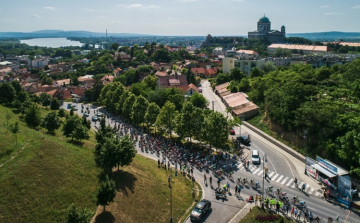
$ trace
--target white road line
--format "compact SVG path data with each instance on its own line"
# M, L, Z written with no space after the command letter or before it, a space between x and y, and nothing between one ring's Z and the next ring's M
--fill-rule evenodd
M314 196L319 196L321 194L318 192L316 190Z
M302 188L302 186L304 183L305 182L301 182L298 187L298 188Z
M277 174L272 178L271 179L273 182L279 175L280 174Z
M296 185L293 181L290 187L293 188L295 188L295 184Z
M261 176L263 174L263 170L262 170L256 175Z
M275 173L275 172L271 172L269 175L270 179Z
M242 170L246 169L242 166L238 169Z
M256 169L253 173L253 174L257 174L258 171L260 171L260 169Z
M282 186L288 179L288 177L287 177L281 182Z
M308 193L308 194L312 194L314 191L314 189L312 187L309 192Z
M276 181L277 183L281 182L279 181L285 176L281 175Z
M256 168L254 167L250 167L250 171L253 172L253 170Z
M289 180L287 184L286 185L286 186L290 186L290 185L293 181L293 179L292 179L290 180Z

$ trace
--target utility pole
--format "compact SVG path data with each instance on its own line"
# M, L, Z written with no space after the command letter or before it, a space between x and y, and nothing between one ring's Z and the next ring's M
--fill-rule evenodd
M168 178L169 182L170 192L170 215L171 215L170 219L170 223L174 222L173 221L172 212L172 193L171 178L172 171L171 169L171 173Z
M304 136L302 136L306 139L306 143L305 158L305 172L303 173L307 174L307 171L306 166L307 168L306 160L307 154L308 140L308 131L306 130L304 130Z
M264 165L265 161L265 157L267 156L266 152L263 156L263 193L261 194L263 194L262 198L262 202L264 202L264 198L265 196L264 191L265 185L264 184L265 174L266 174Z

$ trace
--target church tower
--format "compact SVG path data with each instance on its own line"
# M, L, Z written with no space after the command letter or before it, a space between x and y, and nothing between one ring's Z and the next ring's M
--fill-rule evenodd
M285 34L285 27L284 24L281 28L281 33Z

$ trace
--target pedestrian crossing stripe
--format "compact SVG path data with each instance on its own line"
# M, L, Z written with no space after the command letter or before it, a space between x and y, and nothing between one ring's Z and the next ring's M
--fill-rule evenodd
M270 179L275 173L275 172L271 172L269 175Z
M302 186L304 183L305 182L301 182L299 186L298 187L298 188L302 188Z
M250 167L250 171L253 172L253 170L256 168L254 167Z
M276 181L277 183L281 182L279 181L285 176L281 175Z
M313 195L318 196L321 194L319 192L315 191L315 194Z
M311 194L315 191L314 190L312 187L308 193Z
M253 174L257 174L257 172L261 169L256 169L253 173Z
M293 181L293 179L292 179L289 181L288 182L286 185L286 186L290 186L290 185Z
M295 187L296 184L293 182L290 187L292 188L296 188Z
M287 177L281 182L282 186L289 178Z
M279 175L280 174L276 174L272 179L274 181Z
M257 175L260 176L262 175L263 171L262 169Z

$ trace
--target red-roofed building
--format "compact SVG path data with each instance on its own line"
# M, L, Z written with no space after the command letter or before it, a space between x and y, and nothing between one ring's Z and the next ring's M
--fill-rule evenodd
M194 76L209 77L215 77L217 73L217 69L219 68L191 68L191 71L196 75Z
M101 80L104 86L105 85L109 83L112 83L114 78L114 76L109 75L105 75L107 76L104 76Z

